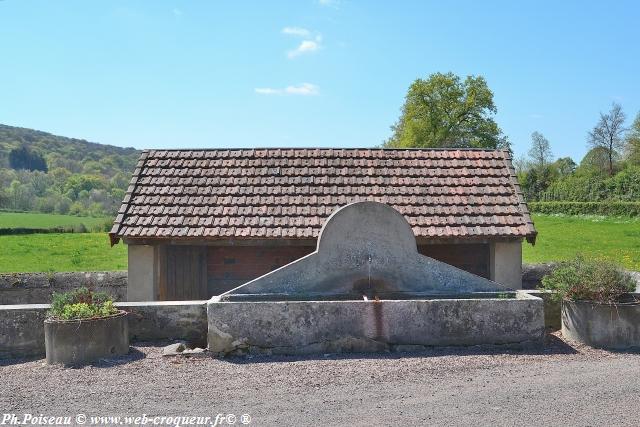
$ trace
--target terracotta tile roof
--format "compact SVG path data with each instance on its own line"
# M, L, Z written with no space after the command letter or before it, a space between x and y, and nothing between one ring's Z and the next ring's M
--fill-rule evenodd
M325 219L337 208L353 201L372 200L387 203L405 215L417 237L467 239L493 237L525 237L533 243L536 233L518 184L508 152L499 150L431 149L392 150L387 149L269 149L149 150L141 155L110 235L113 243L122 238L316 238Z

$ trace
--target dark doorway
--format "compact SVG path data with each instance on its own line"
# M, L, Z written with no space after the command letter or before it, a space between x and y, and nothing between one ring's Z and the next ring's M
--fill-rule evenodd
M207 285L207 265L206 261L207 255L206 247L202 246L173 246L167 245L162 251L160 267L160 279L159 284L160 296L160 300L202 300L208 298Z

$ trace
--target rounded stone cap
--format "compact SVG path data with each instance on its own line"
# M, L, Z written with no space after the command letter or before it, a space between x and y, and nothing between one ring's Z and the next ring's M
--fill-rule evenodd
M370 248L380 250L387 249L398 253L417 252L416 240L411 227L403 215L393 208L383 203L370 201L362 201L349 204L336 210L325 222L319 236L317 249L320 254L333 251L345 252L348 256L348 251L357 249Z

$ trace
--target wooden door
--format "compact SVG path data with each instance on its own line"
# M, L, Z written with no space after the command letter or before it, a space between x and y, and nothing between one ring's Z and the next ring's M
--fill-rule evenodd
M163 248L160 265L160 278L159 282L160 300L176 301L179 300L200 300L207 299L207 255L206 247L202 246L177 246L168 245Z

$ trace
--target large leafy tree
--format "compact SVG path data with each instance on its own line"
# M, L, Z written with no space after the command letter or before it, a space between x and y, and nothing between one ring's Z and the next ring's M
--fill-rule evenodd
M463 82L459 76L449 73L435 73L424 79L417 79L410 85L398 122L392 126L393 134L385 143L385 147L398 148L429 147L463 147L492 148L509 148L508 141L493 118L497 110L493 100L493 94L482 76L468 76Z
M607 158L607 168L610 176L614 175L614 161L624 147L624 134L626 130L624 124L626 117L619 104L613 103L611 110L607 113L600 113L600 118L597 124L588 135L588 143L590 147L604 150Z

